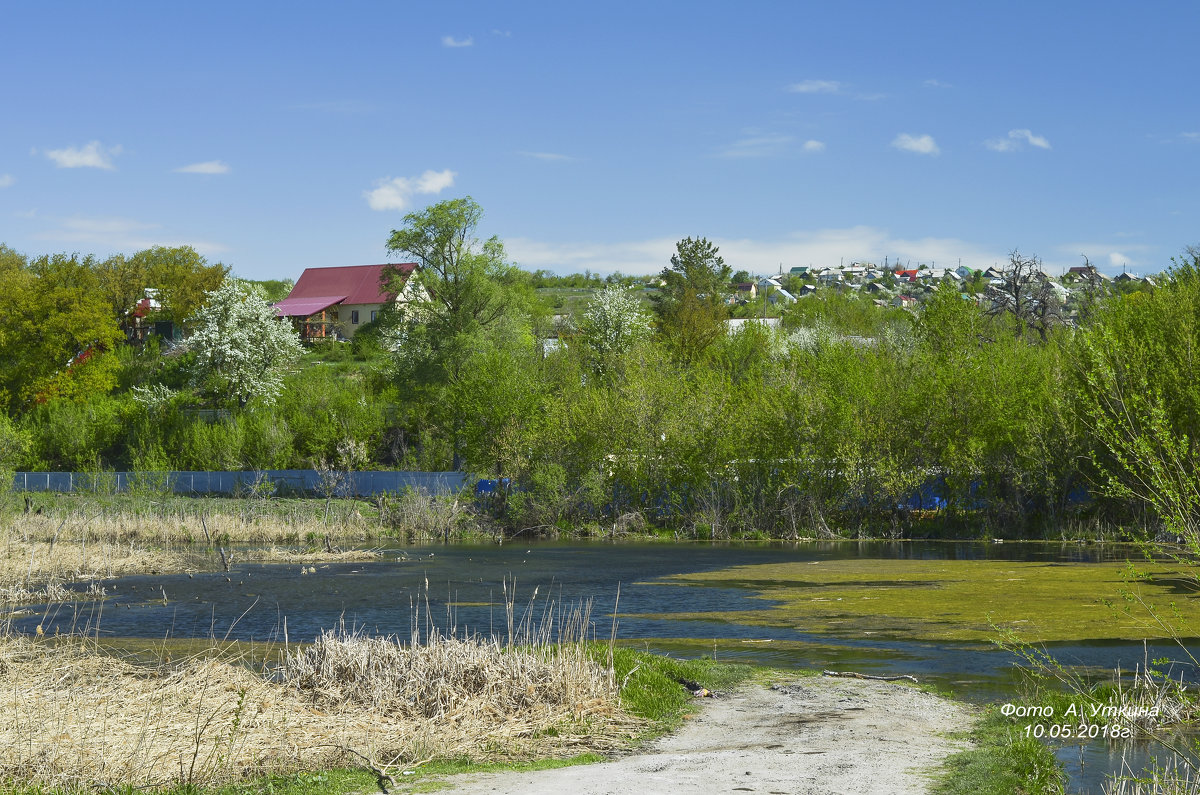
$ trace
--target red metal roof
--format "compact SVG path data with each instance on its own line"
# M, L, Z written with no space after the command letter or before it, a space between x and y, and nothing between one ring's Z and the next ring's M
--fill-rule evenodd
M321 312L326 309L345 300L347 296L343 295L335 296L321 296L297 298L291 296L275 304L274 307L278 315L284 317L306 317Z
M306 268L286 299L277 306L296 299L322 299L333 296L342 296L342 302L348 304L381 304L388 300L381 283L385 268L395 268L407 279L416 267L416 262L390 265L386 264L336 267Z

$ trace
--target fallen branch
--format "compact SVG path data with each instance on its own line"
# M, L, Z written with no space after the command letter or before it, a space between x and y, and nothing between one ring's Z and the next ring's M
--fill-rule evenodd
M856 672L839 672L828 670L823 670L823 675L831 677L852 678L866 680L889 681L895 681L905 679L917 683L918 681L915 677L908 675L879 676L864 674Z
M354 755L363 761L365 765L377 778L377 785L385 795L389 793L388 786L397 787L398 783L393 776L386 772L385 766L378 766L373 759L343 744L331 743L325 743L312 746L310 748L330 747L338 749L346 753Z

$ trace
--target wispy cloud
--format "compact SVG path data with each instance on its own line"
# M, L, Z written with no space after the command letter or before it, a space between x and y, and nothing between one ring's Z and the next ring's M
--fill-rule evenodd
M175 173L204 174L228 174L231 170L230 166L222 161L218 160L213 160L195 163L174 169Z
M70 245L81 245L94 250L131 252L157 246L171 247L189 245L205 256L220 254L229 249L221 244L161 231L160 225L114 216L73 216L56 219L56 226L36 234L35 239L50 241L59 246Z
M1026 145L1047 150L1052 147L1046 138L1034 134L1028 129L1014 129L1009 131L1007 137L990 139L984 142L986 147L996 152L1010 152L1022 150Z
M14 177L10 174L0 174L0 188L4 188L11 187L16 181Z
M449 34L441 38L442 47L453 48L473 47L474 41L472 36L468 36L462 39L457 39Z
M434 195L452 186L457 173L449 170L438 171L428 170L417 177L407 178L387 178L377 181L375 187L363 193L371 209L379 211L394 210L403 210L410 206L413 195Z
M1180 137L1186 141L1192 143L1200 143L1200 132L1184 132L1180 133Z
M808 153L816 153L824 151L827 145L824 142L816 140L806 140L802 146L803 150Z
M97 168L107 170L116 170L112 159L121 154L123 148L119 145L112 147L104 147L97 141L93 141L80 148L72 147L44 151L45 156L54 161L58 168Z
M928 79L923 82L923 86L931 88L953 88L952 84L936 79Z
M843 87L841 83L837 81L811 79L791 84L787 88L788 92L799 93L840 93Z
M751 134L746 137L732 143L719 152L718 156L725 158L749 158L773 156L782 153L793 140L793 136L773 134Z
M878 227L857 227L802 231L777 239L712 239L727 262L754 272L767 273L800 265L836 265L841 259L883 263L885 256L895 261L962 263L984 268L1007 259L1006 252L952 238L898 238ZM521 266L528 269L545 268L561 273L582 272L586 269L603 273L619 270L631 274L656 273L667 267L676 242L685 232L679 236L604 244L589 242L550 243L523 238L506 238L506 249Z
M928 134L917 136L901 133L891 143L892 148L924 155L937 156L940 151L934 138Z
M490 32L491 35L506 38L512 37L512 31L505 29L491 29Z
M567 155L558 153L544 152L521 151L517 153L524 157L552 162L564 162L573 161L577 158Z

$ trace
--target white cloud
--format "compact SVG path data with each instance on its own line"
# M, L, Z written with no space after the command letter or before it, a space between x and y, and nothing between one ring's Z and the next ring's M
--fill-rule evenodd
M463 39L457 39L450 35L442 36L441 42L444 47L451 48L461 48L474 46L473 36L468 36Z
M505 29L492 29L490 31L491 35L501 37L507 38L512 36L512 31Z
M1027 144L1034 147L1044 149L1050 149L1051 145L1046 138L1034 134L1028 129L1011 129L1006 138L996 138L985 141L985 146L993 151L1002 152L1020 151Z
M836 81L808 79L788 86L787 91L795 93L839 93L842 88L842 84Z
M1127 239L1120 242L1106 241L1088 241L1068 243L1056 246L1054 250L1063 259L1053 262L1047 261L1048 265L1064 269L1084 263L1081 254L1088 255L1092 264L1097 266L1100 270L1112 273L1119 273L1123 267L1145 267L1155 262L1158 255L1156 248L1147 244L1131 242ZM1107 252L1097 257L1093 252ZM1113 234L1117 239L1124 236L1120 234Z
M805 152L812 153L820 152L825 150L826 144L823 142L815 140L806 140L802 147Z
M16 181L12 175L8 174L0 174L0 188L4 188L11 187Z
M893 262L940 262L954 265L961 259L964 264L981 267L1007 261L1007 254L954 238L932 238L909 239L893 237L887 230L866 226L848 228L801 231L776 240L712 239L727 262L737 269L745 268L753 272L766 273L801 265L837 265L839 261L866 261L883 263L885 256ZM560 273L581 272L587 269L603 273L617 270L632 274L656 273L667 267L679 237L612 243L550 243L523 238L506 238L506 250L525 269L546 268Z
M50 159L54 161L59 168L76 168L83 167L98 168L106 170L115 170L112 160L123 151L120 145L105 149L98 141L93 141L80 148L70 147L54 150L46 150L44 154Z
M521 151L517 153L522 156L545 161L561 162L572 161L576 159L568 155L556 153L544 152Z
M226 174L230 172L230 166L222 161L218 160L207 161L195 163L174 169L175 173L210 174Z
M793 140L792 136L771 134L752 134L729 145L719 153L719 157L736 158L764 157L781 153Z
M1184 132L1179 135L1186 141L1194 143L1200 143L1200 132Z
M924 87L937 88L953 88L952 84L947 83L937 79L928 79L923 82Z
M915 136L905 133L899 135L891 142L891 146L898 149L924 155L938 155L940 150L932 136L928 135Z
M363 192L371 209L379 211L406 209L410 204L412 196L418 194L436 194L453 185L457 173L447 169L439 172L428 170L419 176L411 178L388 178L377 181L374 189Z
M131 252L157 246L173 247L188 245L204 256L216 255L228 250L226 245L162 232L159 225L120 217L101 217L73 216L57 219L57 226L34 235L39 240L52 241L54 246L73 245L78 244L94 250Z

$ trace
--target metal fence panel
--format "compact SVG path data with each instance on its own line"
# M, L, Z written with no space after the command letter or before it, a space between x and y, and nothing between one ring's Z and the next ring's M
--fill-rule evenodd
M145 473L127 472L82 473L62 472L16 472L13 479L14 490L24 492L122 492L134 487L169 490L179 494L200 495L204 494L245 495L260 491L270 494L300 494L368 497L411 489L434 495L455 494L466 486L466 476L463 472L371 471L324 474L315 470L261 470L257 471L176 471Z

